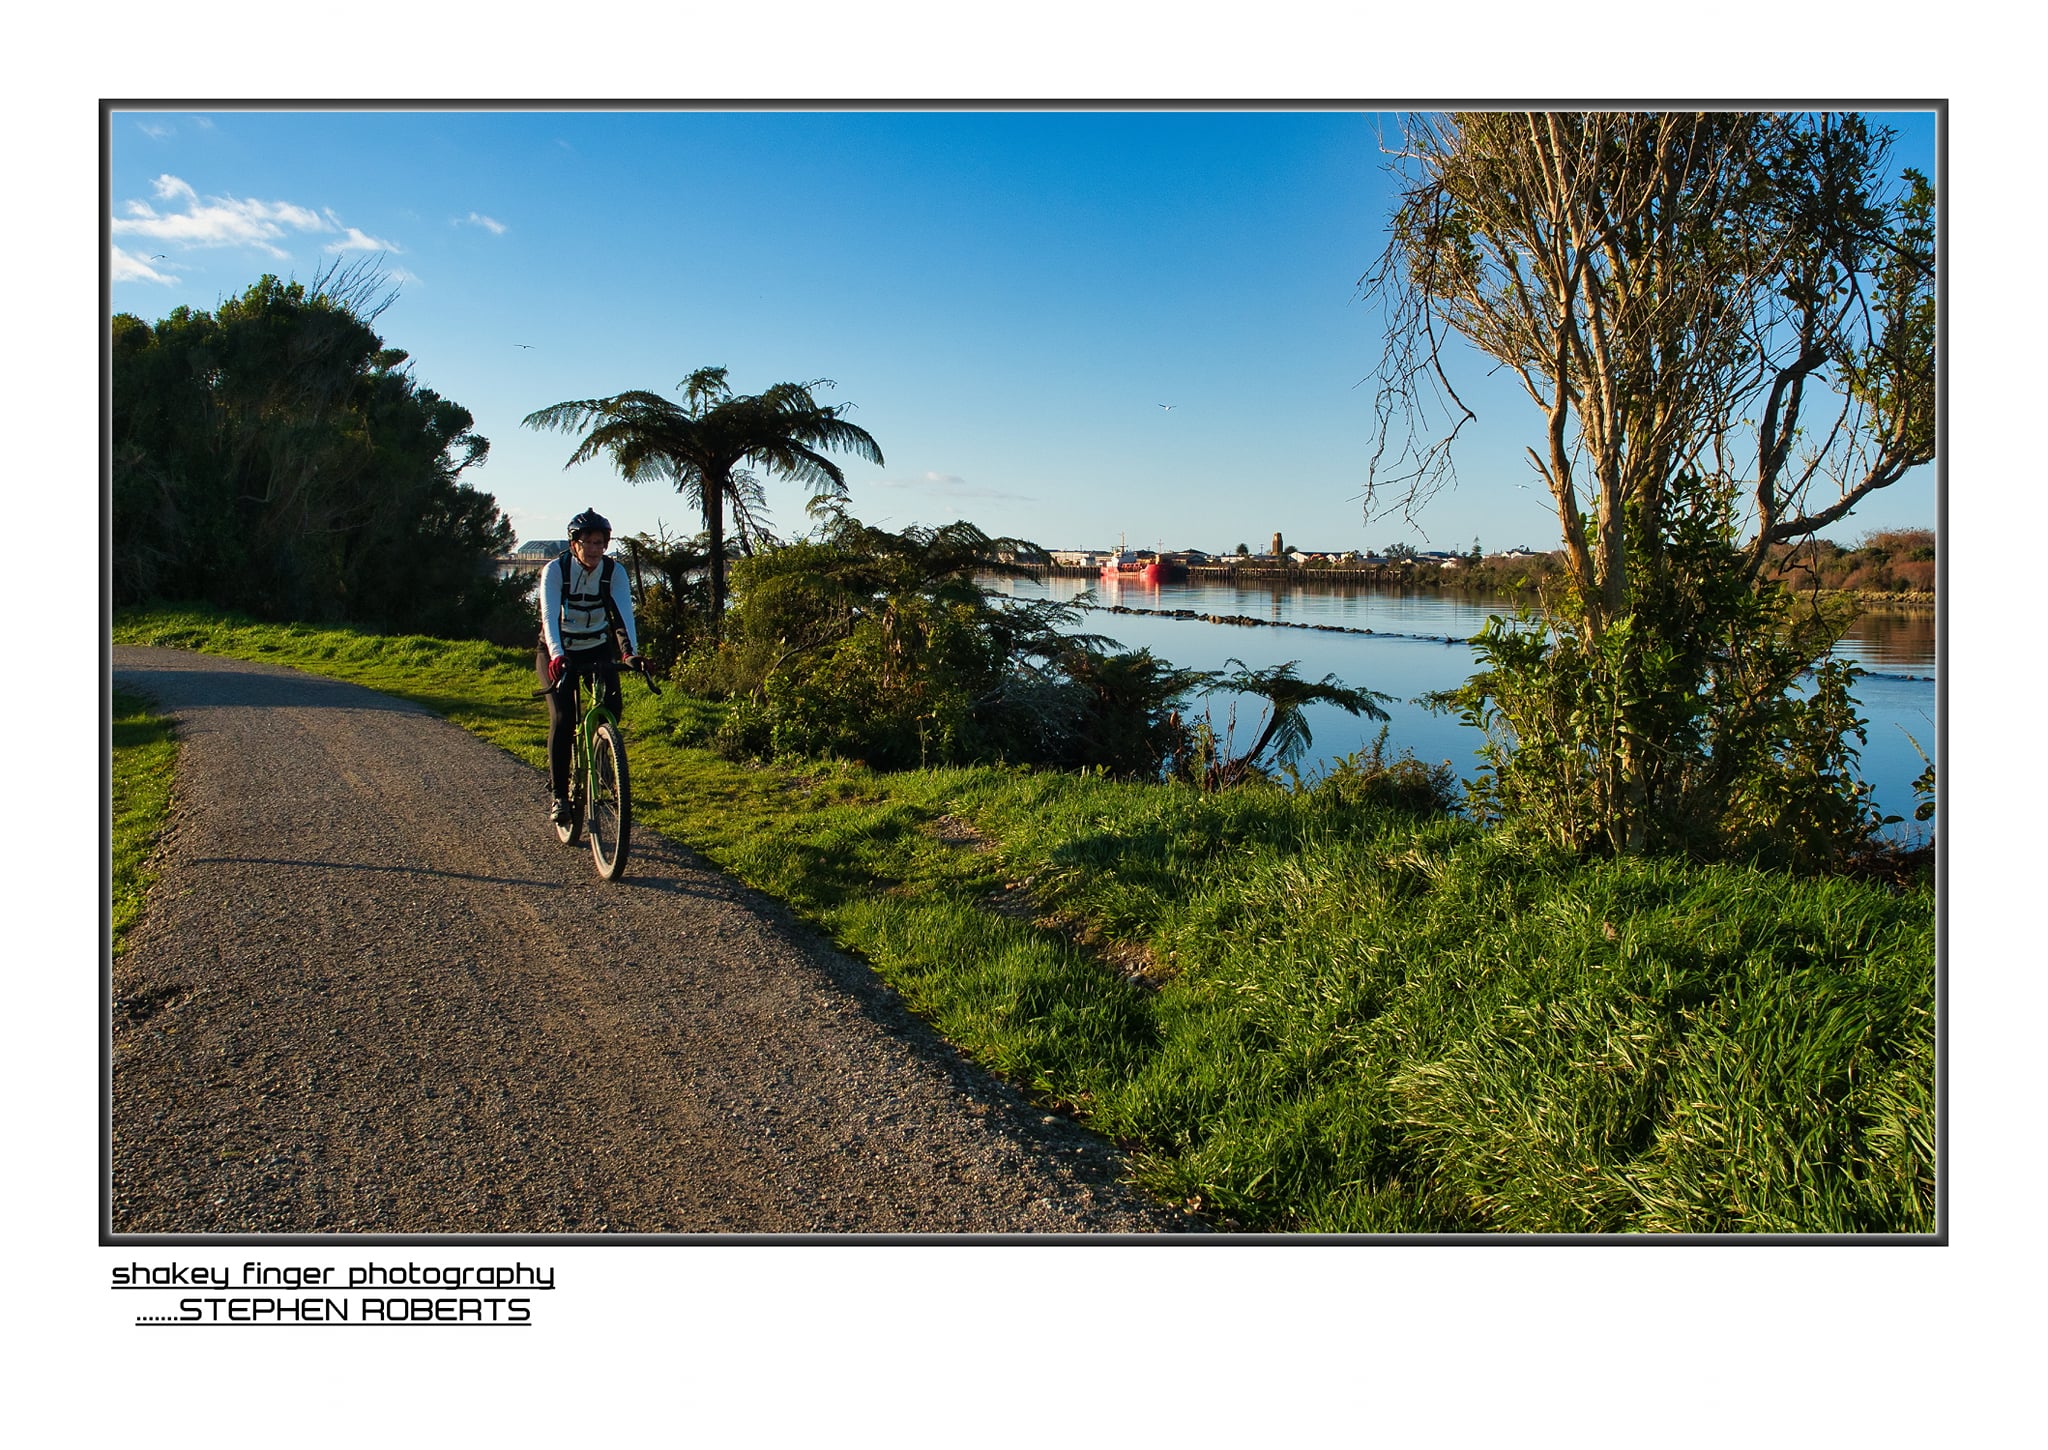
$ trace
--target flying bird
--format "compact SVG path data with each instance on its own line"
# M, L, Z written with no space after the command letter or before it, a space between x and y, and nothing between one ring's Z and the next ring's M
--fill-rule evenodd
M1172 411L1177 405L1163 403L1158 404L1165 411Z
M526 344L515 344L515 347L531 350L534 345Z

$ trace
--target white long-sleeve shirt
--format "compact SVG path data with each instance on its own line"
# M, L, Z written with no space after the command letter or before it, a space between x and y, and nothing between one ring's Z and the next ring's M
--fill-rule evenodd
M567 555L568 587L565 598L561 560L550 563L543 572L540 609L542 629L551 657L561 657L567 649L585 649L605 644L609 627L599 585L605 560L595 569L585 569L572 553ZM637 633L626 569L613 561L611 595L626 636L628 650L637 655Z

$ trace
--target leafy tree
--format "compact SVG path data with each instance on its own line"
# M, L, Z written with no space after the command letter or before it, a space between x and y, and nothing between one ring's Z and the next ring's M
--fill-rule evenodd
M739 529L742 552L751 554L765 517L760 479L752 469L813 486L821 497L845 496L844 472L820 450L846 451L877 465L884 461L877 442L863 429L844 419L852 404L820 404L812 390L833 385L829 380L777 384L757 395L734 395L724 367L704 367L681 381L682 405L651 392L635 391L606 398L566 401L531 413L523 422L529 427L583 434L566 467L608 454L628 482L656 479L669 482L703 511L709 569L709 617L713 639L722 629L728 563L724 520L729 509Z
M1666 550L1668 593L1642 591L1635 610L1588 645L1576 630L1550 627L1564 613L1527 611L1513 622L1494 618L1475 640L1484 672L1444 698L1487 734L1491 770L1470 791L1471 805L1482 814L1528 822L1562 844L1619 848L1613 822L1628 817L1632 790L1655 805L1643 821L1647 847L1809 869L1827 866L1867 836L1872 816L1868 788L1856 777L1857 746L1865 737L1849 691L1858 671L1844 662L1819 659L1842 626L1842 615L1798 605L1783 589L1751 587L1740 550L1717 525L1705 480L1680 479ZM1635 753L1613 747L1617 739L1641 745Z
M489 452L467 409L416 383L402 349L386 347L372 325L393 298L374 267L330 268L307 285L266 276L211 314L180 307L153 327L126 313L112 318L112 557L114 598L123 604L153 597L203 600L267 617L358 623L381 629L502 638L531 631L523 609L529 581L496 579L492 560L511 549L512 531L492 498L461 481Z
M1397 542L1386 547L1383 551L1383 557L1390 562L1398 563L1411 561L1418 557L1416 549L1412 545L1405 542Z
M1935 455L1934 190L1916 171L1888 180L1889 134L1854 114L1470 114L1410 118L1397 167L1403 185L1387 250L1366 286L1389 306L1367 506L1412 511L1452 479L1449 448L1470 414L1441 364L1453 331L1508 369L1543 413L1543 445L1528 452L1557 509L1566 552L1562 586L1515 639L1495 630L1472 699L1500 706L1500 748L1553 761L1556 791L1503 790L1509 806L1547 800L1543 829L1575 846L1736 850L1759 839L1752 823L1710 840L1699 835L1709 808L1692 793L1746 762L1740 789L1778 801L1783 815L1763 833L1797 838L1801 820L1841 820L1838 845L1868 830L1843 753L1855 719L1826 688L1789 716L1784 692L1832 643L1825 619L1782 600L1767 568L1777 547L1812 535ZM1565 810L1568 781L1603 783ZM1427 398L1447 400L1449 428L1434 428ZM1769 629L1773 649L1742 647L1749 629ZM1704 699L1730 714L1701 718Z

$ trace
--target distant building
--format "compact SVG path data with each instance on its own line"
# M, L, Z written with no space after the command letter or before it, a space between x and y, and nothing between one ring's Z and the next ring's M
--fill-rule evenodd
M556 557L567 551L569 547L568 539L559 540L537 540L524 543L515 551L517 557L536 556Z

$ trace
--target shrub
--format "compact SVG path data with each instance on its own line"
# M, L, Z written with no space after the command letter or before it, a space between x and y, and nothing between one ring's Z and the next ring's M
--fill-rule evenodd
M1348 806L1368 806L1416 815L1439 815L1453 810L1460 800L1456 774L1447 761L1429 766L1404 749L1396 759L1387 758L1389 730L1384 726L1367 746L1340 758L1313 789L1315 794L1329 796Z
M691 652L678 673L685 687L733 703L713 743L731 758L833 755L888 769L1008 760L1155 778L1185 738L1176 709L1181 696L1207 678L1140 653L1111 654L1099 637L1061 632L1078 617L1079 605L1000 601L974 580L976 572L1013 572L1012 559L1034 551L1023 541L994 539L965 522L893 533L840 514L821 533L743 560L733 569L734 604L720 645Z
M1777 584L1752 585L1724 523L1731 500L1709 480L1688 478L1661 540L1649 540L1631 515L1630 609L1588 637L1581 603L1569 593L1545 614L1526 610L1512 622L1495 616L1474 641L1484 670L1463 687L1439 697L1487 735L1488 770L1473 784L1472 799L1482 816L1519 822L1565 849L1678 851L1702 859L1752 860L1797 869L1825 868L1860 849L1880 822L1855 766L1865 732L1849 690L1859 670L1825 656L1846 621L1843 609L1797 598Z

